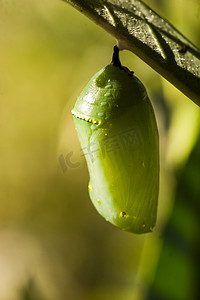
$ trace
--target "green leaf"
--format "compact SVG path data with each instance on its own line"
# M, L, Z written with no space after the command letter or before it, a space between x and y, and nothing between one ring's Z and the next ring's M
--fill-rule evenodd
M133 52L170 82L198 105L200 106L200 50L185 37L172 25L166 20L162 18L149 7L141 1L137 0L64 0L95 22L116 38L120 49L127 49Z

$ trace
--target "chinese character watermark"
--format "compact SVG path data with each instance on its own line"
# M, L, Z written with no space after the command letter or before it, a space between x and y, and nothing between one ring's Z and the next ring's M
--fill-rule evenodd
M104 159L108 153L112 152L116 153L118 151L125 151L127 150L135 144L140 144L142 143L141 139L139 135L136 131L134 127L129 129L118 133L118 134L110 136L106 136L103 139L96 143L92 142L79 150L83 152L80 155L80 157L84 156L88 156L92 163L94 162L94 153L99 152L102 157L102 159ZM64 173L69 169L71 169L78 168L81 164L80 160L75 162L72 158L72 157L74 153L70 152L65 155L65 157L62 153L59 157L59 163L61 168Z

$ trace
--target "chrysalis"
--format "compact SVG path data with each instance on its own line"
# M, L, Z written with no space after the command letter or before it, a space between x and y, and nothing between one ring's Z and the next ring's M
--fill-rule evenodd
M88 186L90 197L98 212L108 221L122 229L128 231L135 233L144 233L152 231L156 221L159 184L159 142L157 126L153 109L149 99L145 88L138 78L133 75L127 68L122 66L119 60L117 45L115 46L112 63L98 72L89 82L81 93L72 112L79 139L86 158L89 171L90 178Z

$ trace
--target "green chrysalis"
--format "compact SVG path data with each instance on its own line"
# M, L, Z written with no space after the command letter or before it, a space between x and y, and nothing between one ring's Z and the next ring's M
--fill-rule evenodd
M145 88L138 78L133 75L127 68L122 66L119 60L117 45L115 46L112 63L98 72L89 82L81 93L72 112L79 139L83 150L84 149L90 176L90 180L88 186L90 197L98 212L108 221L122 229L128 231L135 233L144 233L152 231L156 221L159 184L159 140L157 126L153 109L149 99Z

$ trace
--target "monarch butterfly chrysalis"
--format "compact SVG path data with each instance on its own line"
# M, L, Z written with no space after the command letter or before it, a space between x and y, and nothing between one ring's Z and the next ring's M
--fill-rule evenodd
M72 113L80 142L85 154L90 176L90 180L88 186L90 197L98 212L108 221L122 229L128 231L135 233L143 233L152 231L156 221L157 209L159 178L159 142L157 126L153 109L149 99L145 88L138 78L134 76L132 72L122 65L119 60L119 49L115 45L111 64L99 71L89 82L83 90L78 98Z

